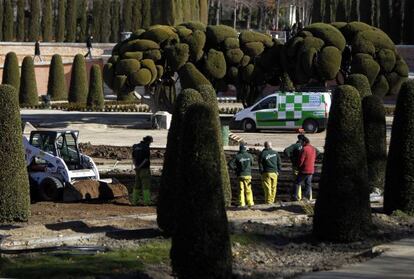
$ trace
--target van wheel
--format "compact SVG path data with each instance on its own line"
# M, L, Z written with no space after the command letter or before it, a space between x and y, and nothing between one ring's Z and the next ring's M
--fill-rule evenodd
M63 190L63 186L62 182L58 179L54 177L47 177L41 181L39 188L39 195L42 200L49 201L55 201L59 199Z
M308 119L304 121L303 126L302 126L305 131L305 132L310 133L316 133L318 130L318 124L315 120L311 119Z
M256 125L254 121L250 119L245 119L243 122L243 130L246 132L252 132L256 131Z

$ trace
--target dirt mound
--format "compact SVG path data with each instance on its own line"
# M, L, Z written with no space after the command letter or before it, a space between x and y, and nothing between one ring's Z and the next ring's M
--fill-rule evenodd
M128 160L132 159L132 147L119 146L97 145L93 145L89 143L80 143L79 146L81 149L83 154L87 155L94 158L112 159L119 160ZM151 152L151 159L160 159L164 158L164 150L160 149L152 149Z

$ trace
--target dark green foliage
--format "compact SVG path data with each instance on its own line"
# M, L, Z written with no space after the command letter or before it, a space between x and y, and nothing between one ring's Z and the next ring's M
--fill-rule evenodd
M68 99L69 103L75 103L86 104L88 92L88 86L86 68L84 56L81 54L77 54L74 59L72 66L70 86L69 90Z
M335 78L339 71L341 63L342 56L341 53L336 47L329 46L322 49L322 50L318 58L317 64L317 68L320 80L331 80Z
M7 84L13 86L16 90L18 93L20 89L20 77L19 64L18 59L16 53L12 52L8 52L6 56L4 64L2 80L2 84Z
M100 0L102 1L101 5L101 9L100 14L101 12L100 29L100 42L106 43L110 41L111 31L111 15L112 17L111 13L111 1L109 0Z
M175 27L179 36L181 40L189 36L192 36L190 35L194 32L192 30L180 25Z
M90 73L90 77L89 90L87 100L87 106L92 108L103 109L104 107L104 103L103 86L101 70L99 65L96 64L91 67Z
M0 40L3 41L3 25L4 13L2 12L0 14ZM3 1L0 1L0 11L5 11L4 10L4 5Z
M80 1L78 0L77 5L77 20L78 24L77 41L80 42L84 42L84 41L88 34L87 35L88 31L87 12L88 14L87 5L88 3L85 1ZM119 17L115 16L115 12L113 18L117 18L118 19L115 19L119 21Z
M161 44L165 42L167 43L171 41L179 41L179 38L172 27L163 25L161 26L157 26L147 31L140 36L141 39L146 39L151 40L159 44Z
M372 87L372 91L373 95L377 96L377 97L382 99L388 93L390 88L387 80L385 76L384 75L380 75L377 79L375 83Z
M92 34L94 38L94 41L99 42L101 41L101 24L102 17L101 19L102 5L102 1L100 0L94 0L93 3L93 32Z
M324 12L322 12L323 10L323 3L322 5L323 0L315 0L313 1L312 10L312 22L319 22L323 21Z
M111 32L110 41L113 42L117 42L119 41L120 31L120 2L117 0L113 0L111 4Z
M49 95L53 101L60 100L67 100L68 96L67 94L66 83L64 73L64 69L61 56L59 54L55 54L52 58L50 68L49 70L48 87L47 95Z
M179 24L186 27L194 32L198 30L199 31L204 32L202 33L206 32L206 27L205 23L197 21L189 21Z
M367 174L367 160L365 148L361 102L358 91L350 85L339 86L335 91L328 123L324 157L319 192L315 207L315 212L313 224L313 233L320 240L351 242L365 237L371 226L371 214L369 198L370 191Z
M376 61L371 58L359 58L357 57L353 60L352 65L352 73L357 73L365 75L368 79L370 83L371 87L373 85L380 71L380 66Z
M388 82L390 88L388 94L391 95L397 95L400 90L401 86L406 79L407 79L406 77L402 77L395 72L391 72L393 73L387 74L385 75Z
M236 30L228 26L223 25L219 25L213 26L211 25L207 27L206 33L207 39L207 43L213 47L214 47L222 43L225 39L230 38L237 38L237 34Z
M143 68L145 68L150 70L151 74L151 82L152 84L155 80L157 76L157 71L156 66L153 60L147 59L143 59L141 62L142 69Z
M207 74L211 77L215 79L220 79L224 77L226 73L226 63L224 55L221 51L217 51L213 49L210 49L207 55L205 62L205 70Z
M357 89L360 95L361 100L362 100L366 97L372 95L371 88L370 84L366 76L365 76L361 74L353 74L347 77L346 84L354 87Z
M258 56L263 53L264 49L264 47L263 43L259 42L249 42L251 43L246 43L243 47L243 51L248 55L251 57L255 57Z
M26 1L24 0L17 0L17 10L16 29L16 41L21 42L25 41L25 5Z
M57 27L55 31L56 31L55 41L59 42L63 42L65 39L65 16L66 12L65 7L65 0L58 0L58 6L57 23L56 22Z
M414 163L412 155L412 146L414 146L414 82L410 80L403 84L399 93L396 106L392 128L391 139L386 170L385 188L384 195L384 210L388 215L397 209L409 214L413 214L414 210L414 185L412 177L414 170Z
M181 87L184 89L190 88L194 89L198 89L199 87L200 86L205 84L207 85L211 85L210 81L193 65L195 64L190 63L186 63L178 72L180 77Z
M381 49L378 53L378 61L382 69L387 72L391 72L394 69L396 61L396 56L394 52L394 51L387 49Z
M399 57L398 58L396 61L395 69L394 69L396 73L402 77L408 77L409 71L409 70L408 66L404 60Z
M273 44L272 38L270 36L260 33L252 31L242 31L239 36L239 39L241 44L245 44L253 42L260 42L266 46L267 47L271 47Z
M53 23L52 12L52 0L44 0L43 3L42 25L42 40L46 42L48 42L52 40Z
M19 102L21 106L34 106L38 105L38 95L36 79L34 68L33 57L26 56L23 60L21 70L21 76L19 96Z
M327 46L333 46L340 50L341 52L344 50L346 42L344 37L339 30L332 26L328 24L320 23L315 23L306 27L304 30L307 31L311 32L314 36L319 38L323 40Z
M143 53L143 58L145 59L149 59L154 61L158 61L162 59L162 55L160 50L148 50Z
M123 98L119 96L123 96L126 95L123 93L128 92L126 85L127 80L127 76L125 75L116 75L113 80L113 89L117 94L118 92L118 100L123 100Z
M67 0L66 15L66 21L65 25L66 31L66 40L64 41L71 42L75 42L76 40L76 25L77 11L77 7L76 0Z
M174 233L174 228L177 222L176 208L178 205L178 192L179 186L176 168L179 162L181 138L184 125L183 121L184 115L188 108L192 104L204 102L199 92L193 89L184 89L178 96L174 106L174 110L172 116L171 125L169 131L161 181L157 207L157 221L160 228L166 235L170 236Z
M122 29L126 32L131 32L133 31L132 26L132 14L133 4L133 0L124 0L123 5L122 13L123 25Z
M181 157L178 168L181 184L178 195L179 199L177 211L177 226L172 238L171 258L173 271L180 278L232 278L232 259L226 212L225 211L221 180L217 174L221 171L216 159L220 156L220 147L219 124L215 114L210 107L200 104L195 104L188 109L184 118L185 126L183 130Z
M103 78L104 82L108 85L109 88L114 89L113 84L115 73L115 68L112 63L106 63L103 68Z
M133 2L132 13L132 23L131 30L134 31L141 28L142 26L142 16L141 12L142 4L142 0L136 0Z
M301 37L296 37L292 39L287 43L289 45L287 46L288 50L287 53L289 57L295 57L297 54L299 47L301 47L303 44L304 39Z
M387 49L391 50L395 52L395 46L392 40L383 32L378 29L373 30L372 29L360 32L356 36L354 42L352 46L353 47L353 51L357 52L361 52L365 53L374 54L376 50ZM362 51L366 48L372 48L369 46L365 46L371 44L374 48L374 52L368 52Z
M128 76L128 82L130 85L137 86L142 86L150 84L153 76L150 70L146 68L143 68L133 73Z
M188 62L189 56L189 48L188 44L180 43L175 45L171 46L165 48L165 53L168 65L172 68L170 69L175 72L179 70L184 64Z
M0 160L5 163L0 169L0 201L0 223L27 221L30 215L29 183L22 140L21 121L17 92L13 87L6 85L0 85L0 105L2 108L0 115Z
M134 59L122 59L124 60L120 60L116 65L116 74L119 75L128 75L139 70L141 68L141 64L138 60Z
M143 59L143 52L139 51L135 51L137 52L125 52L122 56L122 58L128 59L132 59L141 60Z
M203 53L203 49L205 45L206 41L206 36L204 32L199 30L195 30L192 35L182 40L189 45L190 49L190 59L195 62L200 60L202 57Z
M226 60L227 60L229 64L234 65L239 64L241 61L244 55L243 51L240 49L231 49L226 51Z
M360 0L351 0L351 7L350 16L349 20L352 21L360 21L360 11L359 6Z
M151 0L142 0L142 28L146 29L147 28L151 25L152 20L151 15Z
M228 38L224 40L224 45L225 49L229 50L232 49L236 49L240 48L240 44L238 39L236 38Z
M6 41L12 41L14 36L14 20L13 9L13 5L11 0L5 0L4 3L4 9L3 28L3 40Z
M318 38L314 37L307 37L303 39L302 43L297 46L299 46L298 51L300 52L304 52L308 51L313 48L314 50L315 48L318 52L325 44L324 41Z
M386 128L385 111L382 99L375 96L367 96L362 101L364 125L365 144L367 156L368 174L368 179L371 192L375 188L384 189L385 173L387 156L386 133Z

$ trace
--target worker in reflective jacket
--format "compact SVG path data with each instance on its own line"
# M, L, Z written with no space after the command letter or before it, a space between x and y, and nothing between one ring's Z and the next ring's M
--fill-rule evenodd
M265 142L264 145L265 146L264 150L260 153L259 158L259 169L261 173L262 177L262 185L264 190L265 202L267 204L273 204L276 198L277 184L278 175L281 170L281 159L278 153L272 149L271 142Z
M141 202L145 205L149 205L152 203L151 198L151 192L150 188L151 184L150 159L150 145L153 141L153 138L150 136L145 136L142 141L138 144L133 145L132 157L136 172L135 185L133 189L132 196L132 204L137 205Z

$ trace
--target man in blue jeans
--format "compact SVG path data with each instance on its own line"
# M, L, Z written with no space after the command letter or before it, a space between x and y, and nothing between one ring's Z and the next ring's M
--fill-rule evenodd
M305 191L303 196L310 201L312 200L312 178L315 171L315 163L317 155L316 148L310 144L310 140L306 137L303 138L303 147L300 154L298 168L299 166L299 172L296 180L295 195L295 200L301 200L298 194L300 191L302 183L306 184L305 185Z

